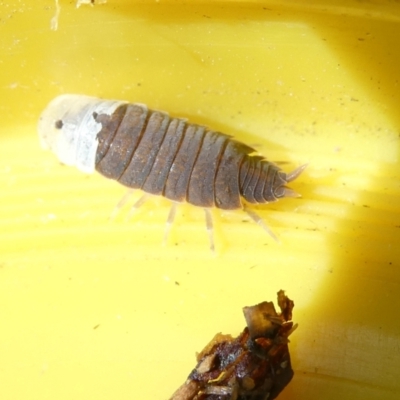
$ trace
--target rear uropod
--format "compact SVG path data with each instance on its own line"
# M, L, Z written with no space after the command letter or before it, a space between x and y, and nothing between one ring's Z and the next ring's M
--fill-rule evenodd
M252 210L242 203L242 197L250 204L269 203L284 197L298 197L296 193L285 185L299 176L305 166L300 167L289 173L285 173L276 165L257 155L251 155L255 150L225 134L210 130L203 126L189 123L184 119L172 118L165 112L149 110L146 105L115 100L105 100L88 96L67 94L55 98L42 113L38 126L39 135L43 147L52 150L62 163L75 166L83 172L90 173L96 170L108 178L114 179L131 189L141 189L146 193L133 207L139 207L149 195L160 195L172 200L172 206L167 221L166 236L173 221L178 203L186 202L204 208L211 249L214 250L213 226L210 208L215 207L227 210L244 209L253 220L264 228L271 236L275 237L261 218Z

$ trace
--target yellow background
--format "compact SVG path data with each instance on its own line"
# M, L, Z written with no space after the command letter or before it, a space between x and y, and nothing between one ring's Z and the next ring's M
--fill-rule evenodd
M291 351L295 377L279 399L315 400L344 399L398 399L400 395L400 112L400 3L391 1L188 1L112 1L94 7L61 0L57 31L50 30L57 3L49 0L22 1L12 0L0 4L0 396L1 400L167 399L195 365L194 355L219 331L236 334L245 326L241 307L273 299L280 288L295 300L294 319L300 326L292 337ZM241 211L230 213L214 211L217 254L209 251L203 211L187 205L180 207L167 247L161 245L169 201L157 198L143 206L129 222L125 220L129 207L123 208L113 223L107 218L126 189L98 175L87 176L72 168L60 165L53 154L41 150L35 128L40 112L53 97L65 93L77 93L140 102L233 135L249 144L288 171L306 162L310 166L291 186L303 196L256 208L281 241L277 244Z

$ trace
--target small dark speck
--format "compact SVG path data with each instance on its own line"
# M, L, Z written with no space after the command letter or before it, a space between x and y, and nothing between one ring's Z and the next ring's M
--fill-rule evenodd
M94 326L93 329L94 330L95 330L101 325L99 324L98 324Z
M92 115L95 120L97 119L98 115L98 113L97 112L93 112L93 114Z
M55 128L58 129L62 129L63 125L63 121L61 120L57 120L55 123Z
M356 102L360 101L359 100L355 98L353 98L352 96L351 101Z
M140 81L138 84L137 82L137 86L141 86L141 85Z
M365 38L358 38L358 41L365 41Z
M180 283L177 281L175 281L175 284L176 286L180 286Z
M365 204L363 204L363 207L366 208L370 208L370 206Z
M203 15L204 18L206 18L210 19L211 17L207 15Z

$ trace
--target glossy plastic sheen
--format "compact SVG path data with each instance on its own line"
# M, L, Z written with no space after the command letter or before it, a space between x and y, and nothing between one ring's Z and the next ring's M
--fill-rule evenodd
M0 341L0 400L163 400L181 385L193 364L194 357L217 332L239 334L244 325L241 307L272 299L282 287L295 301L295 322L300 323L290 342L294 378L278 400L398 400L400 396L400 295L400 140L399 136L400 6L399 1L319 0L212 1L204 0L108 0L106 4L76 8L76 1L59 0L60 10L57 32L49 28L56 9L54 0L6 0L0 5L0 289L1 320ZM83 93L98 97L139 102L229 134L252 147L287 171L307 162L310 166L290 186L303 196L255 208L281 240L277 245L241 211L220 212L214 208L216 256L209 253L203 210L187 205L178 206L167 246L161 245L170 202L157 195L127 222L130 207L141 195L135 192L111 224L107 218L127 189L97 174L85 175L75 168L62 166L54 155L38 146L37 119L50 100L64 93Z

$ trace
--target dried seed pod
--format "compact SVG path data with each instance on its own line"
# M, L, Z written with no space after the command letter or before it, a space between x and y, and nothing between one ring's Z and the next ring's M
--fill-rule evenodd
M255 151L251 147L234 140L230 136L207 129L203 126L187 123L185 119L171 118L164 112L150 110L143 104L130 104L124 101L106 100L79 95L64 95L56 98L49 104L40 117L38 129L42 145L54 151L62 163L74 165L84 172L92 172L96 170L108 178L114 179L132 189L140 189L149 194L163 196L177 203L186 202L204 209L212 248L212 219L209 209L215 207L228 210L245 209L250 217L272 234L262 220L254 211L248 210L242 203L241 198L252 204L273 202L282 197L298 197L296 193L285 186L302 172L305 166L300 167L287 175L279 167L260 156L250 155ZM168 227L172 222L175 211L171 211L168 221Z
M293 377L288 346L288 337L296 327L287 317L292 315L294 304L281 289L278 293L278 303L281 309L281 313L277 313L272 302L264 302L251 307L245 307L243 311L248 325L236 339L228 335L217 334L207 346L197 356L197 366L189 375L186 382L173 394L170 400L270 400L275 399Z

